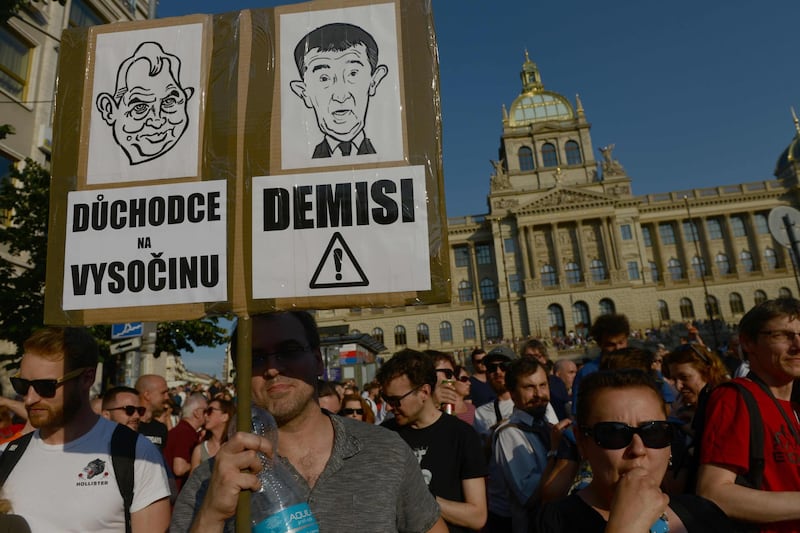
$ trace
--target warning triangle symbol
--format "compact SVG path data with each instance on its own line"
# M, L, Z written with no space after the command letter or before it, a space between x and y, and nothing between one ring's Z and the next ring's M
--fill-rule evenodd
M357 260L356 260L349 247L339 232L335 232L326 248L311 280L309 286L312 289L343 287L368 286L369 282Z

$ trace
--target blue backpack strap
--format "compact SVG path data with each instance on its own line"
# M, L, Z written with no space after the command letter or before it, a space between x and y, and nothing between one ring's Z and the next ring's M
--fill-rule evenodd
M19 460L33 437L33 431L26 434L8 443L6 449L0 456L0 488L4 485L7 479Z
M132 504L134 489L134 464L136 448L136 444L139 434L124 425L118 424L112 435L110 449L114 471L119 490L124 502L126 533L131 533L131 527L130 508Z

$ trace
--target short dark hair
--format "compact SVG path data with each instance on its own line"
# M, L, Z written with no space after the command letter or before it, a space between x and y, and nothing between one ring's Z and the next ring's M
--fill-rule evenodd
M130 387L124 386L117 386L110 389L103 395L102 402L102 409L107 409L111 408L114 403L116 403L116 399L119 394L128 393L139 396L139 392L135 389Z
M435 350L425 350L424 353L430 357L431 357L435 367L440 361L445 361L449 363L452 368L455 369L457 365L454 358L451 354Z
M414 387L419 387L425 384L429 384L433 392L437 380L433 359L425 353L410 349L405 349L393 355L393 356L381 366L377 373L376 378L383 388L392 380L405 374Z
M364 44L372 73L378 65L378 47L376 42L370 34L358 26L345 23L330 23L312 30L299 41L294 50L294 57L300 77L304 76L305 70L304 56L310 51L316 49L323 51L344 51L359 44Z
M631 388L641 387L651 389L666 413L666 407L658 385L651 374L638 369L620 369L618 370L601 370L585 377L581 382L578 394L576 413L576 421L579 426L585 426L595 405L596 396L604 389Z
M511 362L505 375L505 386L508 391L513 391L516 387L519 379L537 372L540 368L544 369L543 365L540 364L539 361L531 357L522 357Z
M482 348L475 348L472 352L470 358L471 358L471 362L474 362L476 356L481 354L485 354L488 352Z
M99 360L99 348L96 341L86 328L80 327L55 327L51 326L36 330L23 344L24 350L42 356L46 359L55 361L63 359L65 373L81 368L95 368Z
M523 344L520 350L520 356L525 358L525 353L529 348L533 350L538 351L546 358L548 358L548 350L546 345L541 341L537 339L530 339Z
M598 317L592 325L589 332L590 336L597 341L604 337L613 336L623 334L630 337L630 325L627 317L623 314L606 314Z
M254 321L258 318L264 318L270 320L282 315L290 315L297 319L303 327L306 339L312 349L320 349L321 341L318 328L314 317L309 312L302 310L292 310L290 311L280 311L256 314L250 318ZM237 333L238 325L238 321L231 334L231 352L233 356L233 363L236 364L236 356L238 345L238 337Z
M765 301L755 306L746 313L742 318L739 324L739 331L741 336L752 341L755 341L759 333L767 322L775 318L782 317L787 317L791 320L800 318L800 300L790 297L788 298L779 298Z
M599 366L599 370L639 369L646 372L651 372L651 367L654 360L654 354L648 350L642 348L632 347L626 347L609 353L600 360Z

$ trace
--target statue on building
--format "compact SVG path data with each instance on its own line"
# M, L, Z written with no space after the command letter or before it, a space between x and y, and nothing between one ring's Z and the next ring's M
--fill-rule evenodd
M512 186L508 175L505 168L505 162L503 158L499 160L490 160L491 163L494 169L494 174L491 178L490 182L492 191L510 189Z
M615 143L599 148L599 149L603 157L602 165L603 175L604 176L626 175L624 169L617 159L613 159L613 151L615 147Z

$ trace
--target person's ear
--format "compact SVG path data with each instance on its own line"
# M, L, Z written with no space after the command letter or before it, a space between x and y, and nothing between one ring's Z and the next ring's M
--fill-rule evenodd
M297 96L303 100L304 104L307 108L313 108L311 101L307 94L306 86L304 82L299 80L295 80L290 82L290 88Z
M110 415L110 411L104 409L101 411L101 415L105 418L110 420L111 419Z
M372 74L372 79L370 83L369 90L369 95L374 96L376 92L377 87L384 78L388 73L388 68L384 65L378 65L375 69Z
M187 103L190 100L194 93L194 88L190 87L187 87L183 89Z
M106 93L102 93L97 96L96 106L104 121L110 126L112 126L116 120L113 115L116 110L117 106L110 94Z

